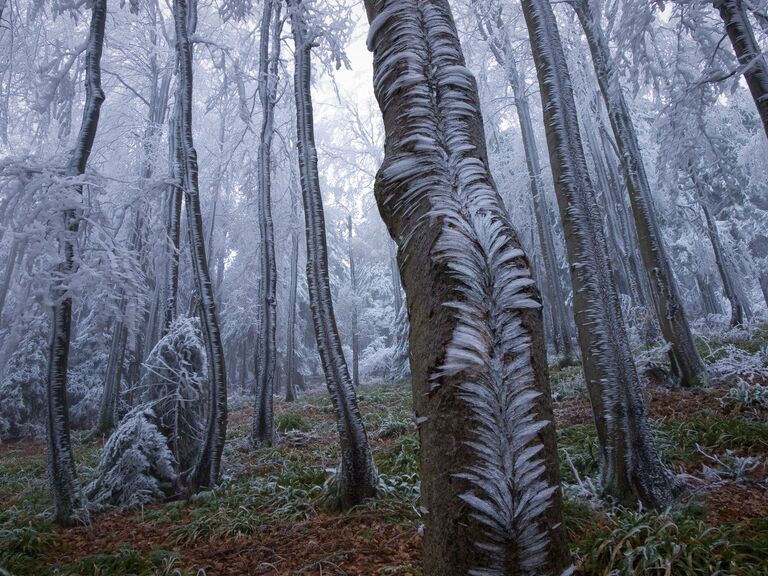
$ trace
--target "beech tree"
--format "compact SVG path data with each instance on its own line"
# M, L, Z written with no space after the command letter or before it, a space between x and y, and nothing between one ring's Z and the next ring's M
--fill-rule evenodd
M199 190L197 157L192 134L192 97L193 89L192 44L190 40L189 30L194 28L196 21L196 0L187 5L187 0L174 0L173 9L178 62L177 97L179 104L178 130L181 165L180 169L182 178L186 211L189 245L196 289L199 297L201 326L208 364L209 392L205 435L197 462L188 479L190 490L194 492L202 488L212 487L218 481L227 423L227 390L225 361L215 299L207 259Z
M59 242L61 261L58 266L59 282L53 289L53 312L51 324L52 329L48 363L48 457L49 477L54 496L56 521L69 525L77 519L78 511L83 505L80 485L77 479L70 438L67 381L72 315L72 302L66 283L75 271L75 240L80 226L77 211L73 208L68 208L62 213L63 225ZM74 181L73 192L79 196L83 195L83 185L80 179L85 172L97 132L101 106L105 98L101 85L101 63L106 17L106 0L94 0L91 9L91 20L86 51L86 98L80 130L66 169L66 175Z
M558 29L551 6L546 0L521 0L538 75L552 171L566 237L566 244L574 293L574 310L582 355L582 362L601 450L601 480L603 492L621 502L641 501L645 505L659 507L667 505L672 500L672 478L658 456L646 414L640 383L631 353L610 265L607 246L582 145L572 88Z
M341 448L341 465L330 485L329 504L345 510L378 493L378 478L348 367L343 352L335 317L328 275L328 253L322 197L320 187L314 131L311 92L311 53L315 32L308 27L305 17L304 6L301 0L290 0L288 5L294 44L294 87L296 106L297 138L306 234L307 268L306 274L316 338L327 387L335 408Z
M545 356L540 302L530 269L489 172L475 80L466 68L450 9L445 1L410 0L387 2L368 0L365 5L371 25L367 44L374 54L374 88L384 119L386 133L385 158L377 177L375 191L381 214L398 246L398 256L410 320L410 352L414 402L420 439L421 501L425 511L424 574L560 574L569 563L563 528L556 451Z

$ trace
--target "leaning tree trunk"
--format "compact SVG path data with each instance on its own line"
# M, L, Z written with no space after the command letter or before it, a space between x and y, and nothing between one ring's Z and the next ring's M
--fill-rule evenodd
M78 233L79 223L75 209L66 209L63 215L63 231L60 241L60 252L63 259L56 269L62 280L52 289L53 313L48 368L48 456L49 478L54 495L55 519L62 524L71 524L75 519L75 512L81 503L80 485L77 479L70 438L67 392L67 377L72 315L72 300L66 284L76 269L74 253L75 237ZM84 174L96 135L101 107L105 97L101 85L101 62L107 6L106 0L93 0L91 21L86 53L86 98L80 131L67 168L68 177L77 178ZM76 184L75 193L82 196L82 184Z
M276 268L273 223L271 207L271 147L274 130L274 118L281 38L282 20L280 16L282 0L264 0L261 26L259 72L259 94L263 112L258 156L259 208L259 229L261 242L260 267L260 292L261 310L259 328L260 335L255 380L255 402L251 435L251 442L257 446L269 446L274 443L275 435L273 420L273 397L275 385L276 345ZM270 41L273 48L270 55Z
M538 75L552 171L564 226L574 294L574 307L585 376L592 405L601 451L601 471L603 491L619 501L629 503L639 500L645 505L662 507L672 500L672 478L661 462L655 448L645 409L644 400L629 344L610 265L606 242L582 146L571 83L553 11L548 0L521 0Z
M352 300L352 356L353 362L352 381L355 388L359 387L359 344L358 321L357 286L356 269L352 241L353 227L351 213L347 218L348 232L348 252L350 272L350 280Z
M736 288L731 268L721 243L716 221L709 208L705 200L700 199L699 202L705 217L707 228L707 232L712 246L716 264L723 286L723 292L731 307L731 318L730 323L731 327L735 327L744 324L747 318L747 313L744 305Z
M697 272L696 275L696 281L700 294L705 315L715 314L716 315L722 314L722 308L713 288L711 278L709 274Z
M482 3L478 0L473 0L473 7L478 20L478 28L489 46L499 66L505 70L508 83L513 91L516 110L520 126L531 192L533 198L540 249L546 275L543 279L551 298L551 313L553 338L556 352L563 355L563 364L570 364L573 358L572 335L571 325L565 305L566 293L561 283L560 268L558 264L554 238L554 224L551 220L548 203L544 195L544 187L541 176L542 169L526 89L525 80L517 66L511 40L507 32L506 25L502 18L500 7L495 0L487 0Z
M650 283L656 314L664 339L671 345L670 356L673 369L683 386L690 386L706 380L706 368L695 346L694 341L664 245L663 236L655 215L651 191L637 137L629 109L624 97L617 70L600 24L591 4L592 0L570 0L584 31L591 52L595 72L604 100L618 148L634 219L641 254Z
M203 221L201 212L197 161L192 132L192 98L193 90L192 45L190 40L188 23L196 22L196 3L192 0L189 11L187 0L173 0L178 66L177 97L180 103L179 131L183 160L181 168L192 266L199 300L201 327L207 356L209 388L208 420L199 456L189 479L190 492L214 486L219 476L227 423L227 393L225 361L215 299L206 257Z
M343 353L332 302L328 270L328 255L324 216L317 164L317 154L314 137L311 91L311 50L314 40L304 18L304 8L300 0L288 0L295 48L294 54L295 62L294 83L297 120L297 140L306 229L307 257L307 282L318 349L328 388L336 413L342 458L340 470L333 484L338 491L338 507L347 509L378 493L378 475L374 466L370 448L347 365Z
M374 89L383 114L386 136L385 159L376 179L375 190L380 212L398 246L398 256L410 320L410 350L414 403L420 438L421 503L425 509L424 572L427 576L452 574L557 575L570 563L562 520L559 478L540 301L529 266L490 174L476 83L464 60L449 5L446 0L366 0L366 7L371 24L367 45L374 53Z
M766 135L768 138L768 65L761 49L756 40L752 26L742 0L713 0L714 7L719 10L726 31L742 69L743 74L751 93L761 120Z
M286 393L285 400L290 403L296 399L296 349L295 345L296 307L298 284L299 233L298 212L296 192L292 180L291 187L291 243L290 266L289 305L287 323L286 352Z

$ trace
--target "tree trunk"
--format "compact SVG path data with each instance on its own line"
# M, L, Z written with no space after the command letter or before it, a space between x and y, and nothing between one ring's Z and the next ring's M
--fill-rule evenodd
M99 417L95 432L104 436L109 435L115 428L118 422L118 411L123 364L128 333L128 328L124 319L128 297L122 291L120 302L120 315L114 322L114 327L103 392L100 407Z
M731 307L731 318L730 323L731 327L735 327L744 323L747 316L744 304L742 302L736 289L731 269L720 240L717 224L705 200L700 198L699 202L705 217L707 227L707 231L713 250L717 267L722 281L724 294Z
M5 273L3 279L3 283L0 289L0 327L2 327L2 316L4 311L7 298L13 279L13 274L16 266L21 264L26 246L27 240L21 240L14 238L11 242L10 252L7 259Z
M298 210L296 191L292 181L291 186L291 245L290 268L289 303L287 323L286 354L286 402L293 402L296 397L296 356L295 345L296 305L298 285L299 234Z
M410 351L414 404L420 436L421 503L425 510L424 575L431 576L452 574L557 575L570 563L563 526L558 467L539 297L527 261L490 174L476 83L465 64L448 2L444 0L405 0L388 4L367 0L366 7L371 24L367 45L374 53L374 88L383 115L386 134L385 159L376 179L375 193L382 216L396 242L410 320Z
M273 223L271 208L271 147L274 130L274 113L276 101L282 23L281 14L281 0L265 0L262 15L260 43L259 78L259 93L263 113L258 157L259 199L260 267L260 290L261 310L259 328L258 361L256 365L255 400L251 437L254 446L271 446L275 440L273 417L273 397L275 389L276 339L276 268Z
M169 151L171 171L171 183L168 187L168 202L166 216L166 230L169 254L166 273L165 292L164 319L161 337L167 334L169 327L177 316L181 238L180 234L183 191L183 170L184 162L182 144L180 114L181 116L180 102L177 98L169 124Z
M583 151L570 79L553 11L548 0L521 0L538 75L552 171L565 232L574 296L574 307L585 376L593 410L601 451L601 471L603 492L621 502L632 503L637 500L648 506L666 506L672 499L671 476L658 457L646 415L644 400L629 344L610 265L606 242Z
M751 93L761 120L766 135L768 138L768 65L762 51L755 38L754 33L742 0L714 0L713 5L719 11L735 53L742 68L743 74Z
M357 284L355 262L352 241L353 230L351 213L347 218L348 232L348 252L350 271L350 278L352 302L352 352L353 362L352 381L355 388L359 387L359 344L358 321L357 292Z
M768 308L768 272L763 272L760 274L759 281L760 285L763 296L764 302Z
M671 345L670 360L681 385L689 386L706 381L706 368L696 348L676 282L665 249L662 233L656 218L651 191L637 137L628 106L625 100L617 71L598 18L591 5L592 0L570 0L584 31L591 52L595 72L604 100L618 148L642 257L650 282L652 298L663 337Z
M304 8L300 0L288 0L294 44L295 74L294 83L297 120L297 139L306 231L307 255L307 280L316 339L329 393L336 411L342 458L340 470L335 481L339 508L347 509L378 493L378 475L374 466L368 440L343 352L332 303L328 271L328 255L324 216L317 164L317 154L314 137L311 91L311 50L314 39L304 19Z
M545 274L544 283L550 296L552 330L556 353L563 356L563 362L567 364L571 363L573 355L571 323L565 307L566 291L562 285L553 232L555 225L552 221L541 176L541 166L524 78L518 69L510 38L506 30L506 25L501 16L501 10L494 0L487 0L485 10L474 0L473 6L478 19L478 27L486 40L498 64L506 71L507 81L513 91L517 116L520 124L521 132L536 220L536 226Z
M696 275L696 280L702 300L703 308L705 315L715 314L716 315L722 314L722 308L713 288L710 276L708 274L698 273Z
M82 502L81 490L77 479L70 438L67 390L67 378L71 329L72 301L67 284L75 270L74 245L79 226L78 217L74 209L66 209L63 215L63 233L60 240L60 253L63 259L56 268L62 280L52 288L53 311L48 370L48 456L49 478L54 495L55 519L62 524L71 524L75 519L76 510ZM80 131L67 168L68 177L76 178L84 174L96 135L101 107L105 97L101 85L101 63L106 15L106 0L93 0L92 13L86 52L86 98ZM75 192L82 196L82 184L76 184Z
M200 489L212 487L218 481L227 423L227 393L225 361L213 289L206 256L203 222L200 205L197 158L192 136L192 97L193 89L192 46L189 36L189 28L193 30L196 22L196 2L192 0L188 11L187 0L173 0L177 55L179 67L177 97L180 103L179 128L183 158L182 170L191 259L197 293L199 297L201 326L208 362L209 395L208 416L205 435L198 459L189 479L189 488L193 493Z

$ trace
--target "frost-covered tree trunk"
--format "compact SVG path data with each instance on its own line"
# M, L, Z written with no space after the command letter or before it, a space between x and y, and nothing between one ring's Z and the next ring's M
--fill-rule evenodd
M118 410L123 363L128 334L128 327L125 322L124 318L127 302L127 298L124 292L121 292L119 317L114 321L114 326L104 385L104 389L99 410L99 416L95 431L99 435L108 435L114 430L118 422Z
M2 285L0 288L0 326L2 326L2 317L7 297L13 278L15 267L21 263L26 245L26 240L21 240L15 237L11 242L10 251L7 257L5 272Z
M273 397L275 385L276 345L276 267L273 224L271 202L271 148L274 131L274 116L278 75L282 22L281 15L281 0L264 0L261 25L259 68L259 94L263 113L258 154L259 209L260 263L260 312L258 360L256 364L255 401L251 437L252 443L257 446L269 446L274 443L275 435L273 420Z
M72 299L66 284L76 269L74 249L75 238L79 228L78 217L74 209L66 209L63 215L63 228L59 243L59 249L62 260L56 268L61 281L52 288L53 310L47 381L48 402L47 425L49 480L54 494L55 518L61 524L70 524L75 520L76 510L81 505L81 489L77 479L70 438L67 390L67 378L72 317ZM101 85L101 62L107 6L106 0L93 0L92 13L86 52L86 98L80 130L67 167L67 175L75 180L84 174L96 135L101 107L105 97ZM82 196L82 184L76 184L75 192Z
M307 279L312 315L319 352L328 390L335 408L340 439L342 462L333 484L340 509L347 509L378 493L378 478L357 400L343 352L334 312L328 272L328 254L324 215L317 162L311 94L311 51L314 40L305 20L304 7L300 1L288 0L292 32L295 45L294 56L295 62L294 83L297 123L297 141L306 230L307 262Z
M531 192L533 200L540 250L545 272L544 285L550 298L553 337L556 353L563 356L564 363L570 363L573 356L571 324L565 305L566 299L566 292L561 283L560 268L558 264L554 236L555 225L552 221L548 204L544 195L544 187L541 175L542 169L526 89L525 80L518 68L511 41L506 29L506 23L502 20L500 7L495 0L474 0L473 5L478 21L478 28L488 44L498 64L506 71L507 81L513 91L517 115L520 126Z
M295 344L296 308L298 285L299 231L297 196L293 181L290 188L291 194L291 244L290 267L289 302L287 322L286 353L286 401L291 402L296 399L296 348Z
M177 98L169 123L169 162L171 169L171 183L168 187L168 193L166 212L166 231L168 247L168 255L164 290L165 296L163 326L161 336L165 335L176 317L178 302L179 272L181 241L180 235L183 192L183 156L182 141L180 129L180 102Z
M353 366L352 375L352 381L355 388L359 387L359 344L358 321L357 292L357 284L355 262L352 242L353 228L351 213L347 218L348 234L348 253L350 272L350 280L352 301L352 362Z
M759 282L763 296L764 302L768 308L768 272L761 272L759 279Z
M701 296L704 312L706 315L713 314L722 314L722 308L713 288L711 278L709 274L697 273L696 278L697 286Z
M604 493L622 502L640 501L648 506L664 506L672 500L671 476L662 464L656 451L646 414L644 400L629 344L610 265L606 241L582 146L571 82L553 11L548 0L521 0L538 75L552 171L565 232L574 296L574 308L584 371L601 449L601 474Z
M179 129L183 161L181 168L192 266L199 301L201 328L207 356L209 385L208 419L198 460L189 478L190 492L213 486L218 481L227 425L227 393L225 360L214 294L206 256L203 221L201 213L197 158L192 135L193 76L192 57L192 45L189 34L196 21L196 0L191 0L189 7L186 0L174 0L173 7L178 65L177 96L180 103Z
M768 138L768 64L761 48L757 42L745 7L742 0L713 0L714 7L719 10L726 31L742 69L743 74L751 93L761 120L766 135Z
M385 158L377 176L375 190L380 212L398 246L398 255L410 320L410 352L414 402L420 438L421 503L424 510L424 575L473 574L514 576L559 574L570 564L563 526L554 428L548 382L540 300L527 261L490 174L476 83L465 63L448 3L444 0L366 0L366 7L371 24L367 45L374 53L374 88L383 116L386 135Z
M394 243L390 242L388 246L390 259L390 272L392 281L393 299L395 317L399 316L402 304L401 282L398 268L396 251Z
M667 256L662 233L657 221L649 182L629 108L624 97L617 70L599 20L591 4L592 0L569 0L575 11L583 29L591 52L595 72L606 107L618 148L642 257L650 282L652 298L663 337L671 345L670 358L674 372L683 386L691 386L706 379L706 368L696 348L676 282Z
M742 301L738 292L729 262L722 246L716 221L709 208L705 200L700 198L699 202L705 217L708 235L713 251L717 268L723 285L723 292L731 307L731 316L730 325L733 327L743 324L747 318L747 314L746 307Z

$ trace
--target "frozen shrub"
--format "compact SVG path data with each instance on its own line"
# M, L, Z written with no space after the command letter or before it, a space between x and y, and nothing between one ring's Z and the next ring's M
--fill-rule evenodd
M108 440L102 452L97 470L97 479L87 486L87 494L93 506L99 508L111 505L123 508L131 508L166 499L174 493L177 476L175 469L175 463L166 438L158 429L154 412L150 409L139 409L128 414Z

